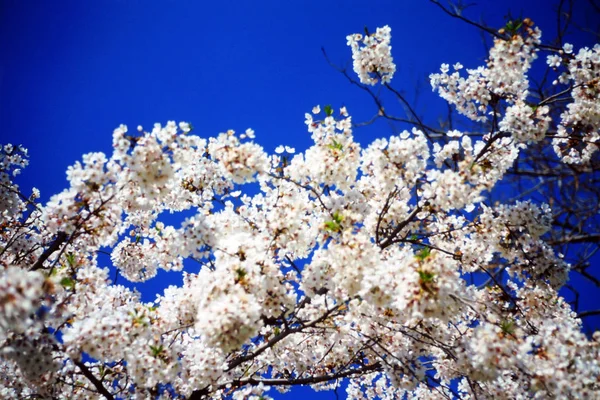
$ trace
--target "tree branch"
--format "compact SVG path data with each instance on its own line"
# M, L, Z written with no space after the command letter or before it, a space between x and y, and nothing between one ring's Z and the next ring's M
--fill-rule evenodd
M547 242L550 245L560 245L570 243L600 243L600 233L595 234L579 235L573 236L569 236L554 240L551 240Z
M255 385L262 383L265 385L276 386L310 385L345 378L353 375L371 372L380 371L382 367L380 363L378 362L373 364L368 365L358 368L348 370L337 373L301 378L290 379L280 378L282 379L276 378L271 379L267 378L263 379L250 378L242 379L237 382L240 386L248 384Z
M596 310L591 310L580 312L577 316L578 318L582 318L590 316L600 315L600 309Z
M378 246L383 250L392 244L395 238L399 233L403 229L409 224L416 215L421 211L421 207L417 206L409 216L405 220L398 224L398 225L391 234L387 237L385 241Z
M62 231L57 233L56 238L46 250L42 254L33 266L32 266L30 270L33 271L39 270L43 267L43 263L56 251L58 250L63 243L67 241L69 235Z
M83 362L79 361L73 361L76 366L80 369L83 374L96 388L99 394L108 400L115 400L114 396L104 387L101 381L96 378Z

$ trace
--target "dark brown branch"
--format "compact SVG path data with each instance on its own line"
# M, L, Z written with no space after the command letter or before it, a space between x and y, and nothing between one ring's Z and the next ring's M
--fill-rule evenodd
M0 185L9 191L14 193L18 195L23 201L31 205L39 211L43 211L42 210L39 205L34 202L33 201L18 190L13 187L13 186L2 183L0 183Z
M33 271L39 270L43 267L43 263L56 251L57 251L64 242L66 242L69 237L69 235L61 231L57 233L56 238L46 250L42 254L33 266L32 266L30 270Z
M490 138L490 139L476 156L473 162L473 164L477 163L482 156L489 151L492 145L498 140L505 137L511 137L510 133L506 132L498 132L498 134ZM494 118L496 118L496 114L494 114Z
M308 323L294 328L285 329L280 334L276 335L253 352L233 359L227 366L226 371L230 371L245 362L253 359L269 348L273 347L277 343L291 334L300 332L305 329L312 327L328 318L343 305L343 303L333 308L328 310L323 315Z
M477 27L477 28L490 34L497 38L501 39L505 39L505 37L495 30L486 26L480 24L449 10L445 7L437 0L429 0L442 9L445 13L451 16L451 17L459 19L473 26Z
M424 133L428 140L432 143L434 142L432 138L429 133L430 128L425 125L424 124L421 119L413 108L400 92L387 83L383 85L389 90L397 97L399 101L405 105L413 119L417 122L410 122L414 124L424 130L423 134Z
M345 303L341 303L340 305L328 310L320 317L306 324L293 328L289 328L276 335L253 352L236 358L230 361L225 371L230 371L247 361L250 361L291 334L300 332L307 328L313 327L320 322L325 320L341 307ZM265 383L268 380L257 380L252 378L251 380L241 380L236 383L239 386L250 384L254 385L261 382L270 385L295 385L308 384L306 383ZM204 387L206 388L196 390L190 395L189 400L197 400L205 398L213 389L209 389L209 387ZM292 382L289 380L274 380L272 379L268 381L281 381ZM299 382L303 379L295 379ZM326 380L336 379L334 377ZM310 301L306 301L305 305ZM307 380L311 378L303 378Z
M595 234L580 235L574 236L569 236L554 240L546 242L551 245L560 245L570 243L600 243L600 234L597 233Z
M108 400L115 400L114 396L104 387L101 381L96 378L83 362L79 361L73 361L75 365L79 368L85 377L94 385L98 392L101 395Z
M591 310L580 312L577 316L578 318L582 318L590 316L600 315L600 309L596 310Z
M573 269L578 272L583 276L595 284L596 286L600 287L600 280L592 275L583 268L578 268L580 269Z
M268 379L270 378L261 379L251 378L243 379L237 382L240 386L248 384L255 385L262 383L265 385L274 386L310 385L346 378L353 375L362 374L369 372L379 371L383 368L380 363L375 363L369 365L336 373L302 378L288 379L283 378L281 379Z
M417 206L413 211L405 220L398 224L394 230L386 239L383 243L379 244L379 246L382 250L390 246L394 241L395 237L399 234L401 230L405 228L421 210L421 206Z
M271 386L291 386L316 384L341 379L370 372L380 371L382 367L380 363L376 363L367 365L361 367L330 374L301 378L253 378L253 377L242 379L232 382L232 386L236 388L247 385L257 385L261 384ZM206 387L200 390L194 391L187 400L201 400L206 398L212 392L220 389L226 385L222 385L222 387L214 388Z

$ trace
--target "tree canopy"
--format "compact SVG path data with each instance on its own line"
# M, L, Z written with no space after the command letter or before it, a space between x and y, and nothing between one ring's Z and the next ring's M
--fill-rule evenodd
M396 398L435 399L593 398L600 395L600 334L585 335L581 318L599 313L564 299L564 289L579 293L567 280L577 272L600 288L600 280L588 271L599 241L600 46L577 48L560 36L547 43L532 18L509 18L503 27L490 27L463 16L463 7L432 2L440 11L474 26L493 39L486 60L474 70L446 63L430 76L431 88L448 103L449 117L436 123L422 117L393 83L396 71L390 26L368 28L345 37L353 58L350 68L331 65L374 102L374 118L356 123L347 107L321 104L306 112L305 123L313 144L303 152L282 144L270 155L260 144L260 132L231 130L211 137L197 135L191 123L170 121L148 129L120 126L112 132L112 154L89 153L67 170L69 187L40 205L39 191L20 188L16 176L28 163L27 150L16 144L3 144L0 153L0 393L3 398L111 399L260 399L302 384L321 390L336 390L345 379L348 399ZM123 282L151 281L159 270L181 271L184 285L169 287L152 302L142 301L140 293ZM354 131L381 119L407 128L364 144L355 139ZM164 212L184 214L181 225L169 224ZM568 15L558 10L559 24L569 24ZM109 256L114 275L100 257Z

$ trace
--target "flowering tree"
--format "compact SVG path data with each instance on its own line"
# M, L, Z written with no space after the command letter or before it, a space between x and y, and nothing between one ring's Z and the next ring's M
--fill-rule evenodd
M271 155L253 142L254 132L226 132L212 138L197 137L188 123L168 123L132 134L122 125L113 132L113 155L92 152L67 170L70 187L41 206L37 190L27 196L12 180L27 163L25 148L5 144L1 150L0 352L0 393L3 398L237 398L265 398L270 387L284 392L294 385L312 385L316 390L334 389L346 378L348 398L465 398L469 399L526 398L591 398L600 394L600 337L582 334L580 318L557 292L566 283L571 266L552 246L593 240L593 234L574 227L569 217L556 217L550 205L533 200L491 205L487 200L495 187L512 178L575 171L561 178L571 189L574 178L597 170L600 126L600 47L577 49L567 43L559 47L542 44L540 30L528 19L513 21L497 32L486 65L465 72L459 63L431 75L432 88L458 112L486 129L485 134L427 126L407 105L413 129L363 146L353 139L353 122L345 108L315 107L305 120L314 144L301 155L282 145ZM370 86L380 85L405 101L390 84L396 69L391 54L390 27L348 36L359 85L373 95ZM184 285L168 287L153 303L142 303L139 293L111 280L106 267L98 262L98 253L108 253L119 274L132 282L151 280L159 269L181 271L190 261L199 264L199 273L183 273ZM532 92L528 72L541 49L549 52L546 62L556 72L556 93ZM533 152L550 139L558 167L539 164ZM179 227L166 225L158 216L165 211L190 214ZM374 95L379 117L394 119Z

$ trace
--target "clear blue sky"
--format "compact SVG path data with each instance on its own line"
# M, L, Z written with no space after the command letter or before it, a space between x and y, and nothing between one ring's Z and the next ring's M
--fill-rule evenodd
M346 105L358 121L367 119L376 111L368 98L326 63L321 51L324 46L333 62L344 65L352 58L344 37L349 34L387 24L392 27L393 55L398 66L394 86L403 90L411 99L418 84L423 87L418 102L419 112L433 122L445 103L432 94L426 77L444 63L460 62L469 68L481 64L486 54L477 29L449 17L433 4L423 0L369 1L199 1L165 0L60 1L0 0L0 143L22 144L30 150L31 162L19 182L27 192L32 185L41 189L43 201L64 188L66 168L86 152L103 151L110 154L112 130L123 122L133 130L139 124L149 128L155 122L189 120L200 135L211 136L228 129L240 131L250 127L256 131L258 142L271 152L278 144L293 145L301 152L310 144L302 116L316 104ZM500 27L507 12L532 18L550 38L555 36L556 24L551 1L481 1L465 13L472 18ZM366 144L377 137L391 135L384 123L356 133L359 141ZM591 37L578 36L579 43L592 44ZM581 11L575 18L585 24L586 13Z

